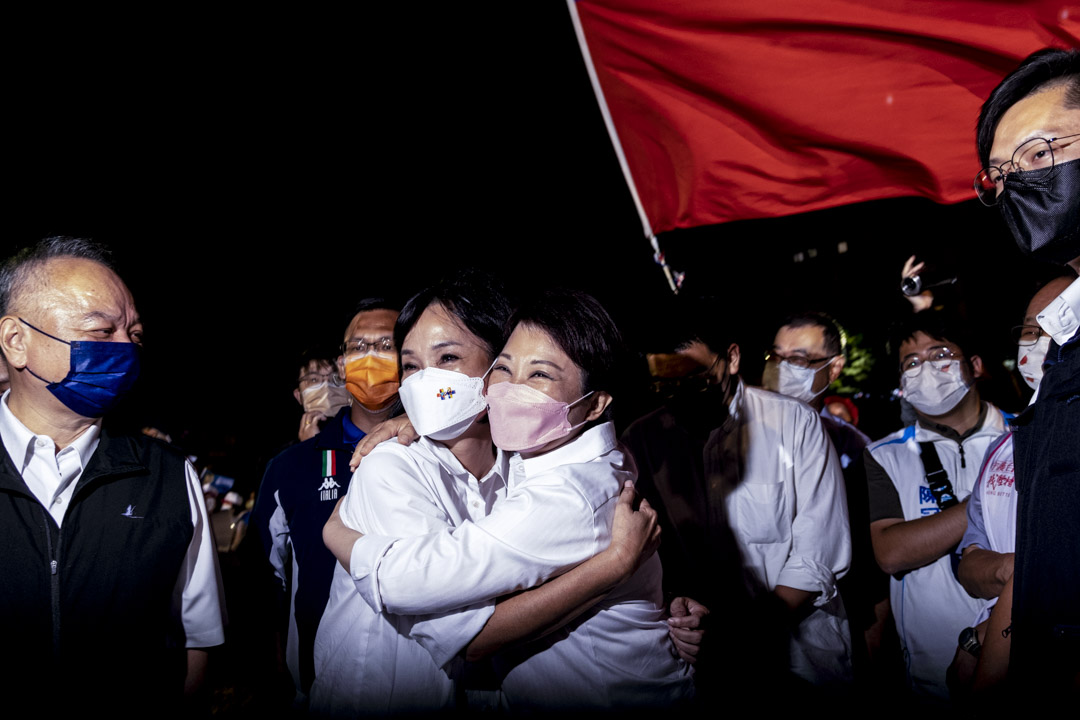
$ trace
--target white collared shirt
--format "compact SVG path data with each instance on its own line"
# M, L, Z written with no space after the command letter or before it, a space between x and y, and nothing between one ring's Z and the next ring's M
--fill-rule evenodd
M0 398L0 438L7 453L29 489L60 527L83 471L96 450L100 441L101 421L94 423L68 446L57 453L55 442L48 436L34 434L11 411L8 405L9 389ZM180 599L179 607L173 607L174 615L179 614L185 634L185 646L189 648L211 647L223 643L225 618L224 593L217 564L216 548L208 521L200 483L192 465L185 460L186 486L194 530L173 596Z
M353 545L351 571L357 589L370 607L395 613L443 612L532 587L573 567L609 546L614 509L624 481L637 477L632 460L618 448L612 424L606 423L545 454L525 460L513 457L508 493L488 517L463 522L454 529L409 539L367 534ZM569 625L538 640L503 651L494 661L501 671L503 696L512 708L606 708L649 705L666 706L693 694L692 671L674 652L663 617L660 562L655 554L623 585Z
M36 435L14 416L8 405L10 391L6 391L0 400L0 437L14 464L30 491L49 512L60 527L72 498L77 481L99 444L101 420L91 425L68 446L57 452L55 443L50 436Z
M728 521L743 556L744 564L764 589L774 591L777 584L819 594L814 601L815 610L802 620L791 641L791 670L814 684L843 683L851 681L850 634L845 610L837 592L837 580L845 575L851 562L851 544L846 497L840 463L818 415L810 406L792 398L745 385L740 380L721 430L735 440L741 469L728 479L725 502Z
M1080 278L1077 278L1056 298L1037 315L1037 322L1053 339L1060 347L1067 343L1080 329Z
M315 640L314 655L316 678L311 690L311 709L317 713L337 716L431 711L451 706L455 697L452 677L458 674L455 657L478 634L493 613L494 601L486 598L467 607L436 614L390 614L373 611L358 595L351 576L337 563L329 597ZM467 471L448 448L425 437L407 448L392 440L380 444L357 468L339 512L345 525L364 533L403 536L424 535L485 517L506 492L507 458L500 450L490 471L480 480Z

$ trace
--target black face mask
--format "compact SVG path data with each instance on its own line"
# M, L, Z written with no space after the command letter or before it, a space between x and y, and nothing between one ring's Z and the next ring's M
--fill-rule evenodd
M1003 216L1022 252L1037 259L1062 265L1080 256L1080 159L1055 165L1050 176L1038 171L1014 172L1007 175L1004 182L1005 190L1000 199L999 205Z

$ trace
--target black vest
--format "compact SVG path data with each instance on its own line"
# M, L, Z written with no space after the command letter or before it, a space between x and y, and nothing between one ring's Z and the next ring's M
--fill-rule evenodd
M145 437L110 436L103 428L99 445L78 481L61 528L42 505L30 492L6 452L0 454L0 622L4 642L0 672L0 683L44 708L109 708L122 714L148 711L167 698L180 697L186 666L186 650L174 592L193 532L183 457L173 448Z

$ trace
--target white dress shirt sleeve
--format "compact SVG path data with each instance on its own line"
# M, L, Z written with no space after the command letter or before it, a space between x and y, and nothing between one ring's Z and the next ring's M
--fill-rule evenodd
M402 614L443 612L532 587L569 569L600 551L602 533L596 522L597 511L577 486L554 474L543 474L519 482L488 516L474 522L466 521L456 528L422 536L399 539L383 534L368 535L354 543L350 571L359 592L372 609Z
M180 598L180 616L185 636L185 646L189 648L210 647L224 643L224 627L226 620L224 593L217 561L216 547L208 520L201 485L195 470L190 462L185 461L185 469L193 529L192 537L177 582L174 598Z
M817 415L808 411L804 416L800 436L794 439L795 485L796 512L792 524L792 548L775 584L821 594L814 602L817 607L823 605L836 596L836 581L848 571L851 558L849 520L842 471L835 451Z
M444 506L457 499L439 478L433 478L421 471L407 450L398 446L374 452L366 458L355 474L340 511L342 520L347 526L363 532L406 537L443 531L454 525ZM437 666L442 667L464 649L483 628L494 611L494 600L485 600L436 614L394 613L400 615L409 615L399 627L408 628L408 635L430 653Z

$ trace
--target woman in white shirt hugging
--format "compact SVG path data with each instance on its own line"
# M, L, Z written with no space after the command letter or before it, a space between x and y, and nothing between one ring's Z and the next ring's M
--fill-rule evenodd
M345 574L369 610L387 617L456 615L460 639L442 644L463 649L466 660L489 658L498 691L493 700L514 710L665 707L693 696L692 670L674 649L664 618L659 559L638 553L648 523L630 511L631 491L623 486L636 477L632 460L618 448L613 427L605 418L622 341L609 316L595 300L581 293L551 292L522 307L507 326L514 331L494 363L461 364L462 379L439 373L439 351L448 339L428 328L450 329L442 302L428 306L412 324L407 305L397 326L402 332L402 401L422 440L408 448L385 442L362 463L353 487L363 487L373 475L387 476L376 457L428 446L448 428L465 421L439 407L449 390L473 398L473 387L463 380L478 380L491 367L487 399L475 417L490 403L490 425L475 420L471 426L480 446L485 432L500 448L486 469L478 465L470 475L479 478L475 499L466 498L461 512L429 530L407 535L380 531L351 514L347 497L339 520L332 519L323 535L328 546L351 572ZM417 634L414 622L411 636L428 649L437 664L445 660L427 634ZM500 474L506 490L483 495L483 486L492 471ZM392 484L398 493L432 495L407 488L405 479ZM639 533L623 533L624 527L637 527ZM518 637L533 639L510 646ZM471 509L486 502L486 512ZM505 596L540 585L531 592Z
M476 523L488 523L514 483L507 455L492 448L482 381L501 345L509 308L496 282L485 275L467 272L415 296L403 309L394 333L402 364L401 400L423 438L411 447L384 442L362 463L340 508L338 557L347 564L354 540L363 532L369 539L359 543L351 574L339 566L315 644L316 681L312 689L311 709L320 714L347 715L420 711L461 706L466 697L470 708L509 702L508 694L478 689L499 684L473 682L477 667L470 663L510 643L559 627L592 606L625 579L634 577L636 565L653 554L658 535L654 514L646 506L634 513L630 488L618 503L616 542L550 558L537 567L512 569L511 577L470 589L466 599L444 598L444 591L475 583L483 558L464 558L468 574L451 568L444 558L422 555L416 573L435 589L431 609L398 607L371 599L375 567L364 567L368 543L391 545L394 539L462 531ZM496 604L494 598L533 586L595 555L592 559L553 582ZM332 522L324 536L334 551ZM605 520L610 529L615 502Z

